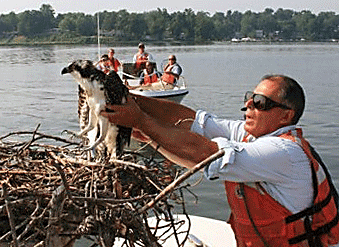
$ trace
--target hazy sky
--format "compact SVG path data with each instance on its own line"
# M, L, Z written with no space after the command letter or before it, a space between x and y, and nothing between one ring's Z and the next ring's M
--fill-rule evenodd
M308 10L315 14L324 11L332 11L339 15L339 0L180 0L108 0L23 0L2 0L0 6L0 14L6 14L12 11L19 13L26 10L38 10L42 4L50 4L57 13L78 12L93 14L96 12L105 10L110 11L117 11L125 8L129 12L147 12L158 8L162 9L165 8L170 13L177 11L183 12L186 8L190 8L194 10L194 12L202 11L206 11L213 15L216 12L222 12L226 13L228 10L244 12L248 10L256 12L262 12L266 8L271 8L275 11L279 8L288 9L292 9L297 11Z

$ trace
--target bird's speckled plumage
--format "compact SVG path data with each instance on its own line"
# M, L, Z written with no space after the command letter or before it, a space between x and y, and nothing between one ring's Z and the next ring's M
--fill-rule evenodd
M112 71L107 75L96 68L90 60L76 60L67 67L62 70L62 74L70 73L76 80L79 84L78 101L78 113L81 132L74 134L79 137L85 137L89 140L87 144L89 149L95 149L96 159L109 156L111 160L114 159L122 153L124 146L130 143L131 129L120 126L115 126L109 123L108 119L101 116L100 111L104 110L106 103L115 104L125 104L128 93L128 88L125 86L116 72Z

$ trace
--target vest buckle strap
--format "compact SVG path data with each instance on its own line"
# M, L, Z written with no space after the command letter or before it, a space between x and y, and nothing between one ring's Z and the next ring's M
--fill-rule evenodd
M325 207L329 204L332 198L332 193L329 193L326 198L322 201L300 212L286 217L285 222L288 224L298 220L304 217L312 215L319 212Z
M307 240L309 241L310 247L322 247L321 242L319 237L324 234L329 233L332 228L338 224L339 220L339 214L337 214L335 218L333 220L326 224L317 228L316 230L312 230L312 228L307 225L311 223L310 222L309 217L306 217L305 222L305 227L306 233L299 235L288 240L289 244L291 245L296 244L302 241ZM310 242L312 238L312 241L315 241L315 245L311 245Z

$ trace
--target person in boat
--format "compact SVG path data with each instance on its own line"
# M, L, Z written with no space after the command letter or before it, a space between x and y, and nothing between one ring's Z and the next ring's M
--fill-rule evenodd
M177 63L175 55L170 55L168 59L168 63L166 64L164 68L164 72L162 76L161 80L167 84L175 85L180 76L182 72L182 70L181 66Z
M143 71L140 76L140 85L143 86L148 86L152 84L152 83L156 83L159 82L159 77L160 79L161 75L158 71L157 72L154 68L153 62L147 61L145 65L146 68Z
M111 70L115 70L113 71L118 72L119 67L121 67L121 65L120 61L116 58L114 57L115 51L113 48L110 48L108 52L108 56L109 60L108 64Z
M247 91L244 101L245 120L234 120L221 119L202 110L197 111L174 102L134 95L130 95L125 105L107 105L107 108L115 112L101 112L114 124L134 128L134 137L146 141L152 141L152 145L166 157L177 164L191 168L222 149L224 153L223 157L216 159L204 168L205 176L210 180L219 180L224 183L231 212L229 222L235 234L238 246L254 246L258 247L277 246L329 246L337 244L339 240L338 209L338 195L328 172L320 157L304 138L301 129L297 125L305 107L305 96L302 87L292 78L282 75L269 75L262 78L252 93Z
M96 68L102 71L106 74L108 74L111 70L110 64L109 61L109 56L106 54L105 54L101 56L100 59L96 65Z
M144 43L139 43L138 48L139 49L137 53L134 55L133 59L133 63L135 63L136 70L137 69L141 69L145 68L145 65L147 61L149 61L153 62L153 56L149 53L145 52L145 47Z

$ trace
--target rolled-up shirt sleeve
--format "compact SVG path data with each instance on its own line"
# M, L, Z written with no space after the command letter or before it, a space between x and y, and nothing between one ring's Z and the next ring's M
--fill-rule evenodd
M218 137L223 137L229 140L240 141L242 140L246 133L244 129L243 130L244 121L235 121L220 119L214 115L208 113L204 111L198 110L196 114L196 118L191 127L192 131L199 134L211 139Z
M238 182L248 182L265 181L276 182L283 178L285 171L285 165L291 163L285 145L292 141L281 140L281 138L275 137L266 137L265 140L259 139L251 143L246 143L230 141L224 138L215 138L211 140L218 144L219 149L223 149L225 151L225 155L207 166L205 170L205 174L208 179L213 179L218 178L222 180L226 180Z
M216 160L209 165L204 169L205 176L209 179L212 180L220 178L220 171L224 169L225 171L225 169L228 164L232 164L234 163L235 155L235 148L233 144L231 142L224 138L215 138L211 141L217 142L219 149L223 149L225 153L222 157Z
M218 159L210 165L205 169L205 174L208 179L214 179L219 178L220 172L219 174L220 169L224 169L226 165L234 162L235 152L239 147L231 141L238 141L242 140L246 133L243 128L244 121L232 121L221 119L219 119L215 116L204 111L197 111L195 120L192 125L191 130L194 132L204 136L218 144L219 149L223 149L225 153L223 157Z

